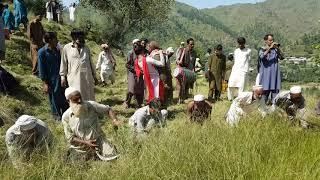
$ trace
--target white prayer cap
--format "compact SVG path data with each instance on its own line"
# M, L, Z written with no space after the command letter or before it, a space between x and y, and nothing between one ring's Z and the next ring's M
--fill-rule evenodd
M204 101L205 100L205 96L200 94L194 96L194 101L199 102Z
M299 86L294 86L290 88L290 93L293 94L298 94L302 93L302 88Z
M253 86L253 88L254 92L256 90L263 89L263 86L261 85L257 85Z
M22 117L21 115L15 123L15 126L18 127L15 132L17 134L21 134L21 131L27 131L32 129L35 128L35 127L37 123L37 119L35 117L27 115L22 115Z
M200 58L196 58L196 61L200 61Z
M70 95L76 92L78 92L80 91L72 87L68 87L65 91L65 96L67 100L70 98Z
M174 49L171 47L170 47L165 51L168 53L174 53Z
M134 44L141 41L140 39L134 39L132 42L132 44Z
M186 43L184 42L179 43L182 45L183 45Z
M108 48L109 47L108 44L101 44L101 48Z

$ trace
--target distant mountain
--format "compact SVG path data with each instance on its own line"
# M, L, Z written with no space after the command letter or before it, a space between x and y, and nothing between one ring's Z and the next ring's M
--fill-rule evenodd
M274 33L276 40L285 46L288 52L293 44L304 37L307 34L312 34L318 31L320 24L320 0L268 0L264 2L255 4L239 4L228 6L221 6L216 8L200 10L191 6L177 2L171 14L169 21L141 34L152 39L156 39L165 45L177 46L180 41L184 41L189 37L195 37L197 47L202 52L209 47L213 47L216 43L221 43L230 51L234 49L236 45L236 38L240 36L246 37L251 48L257 48L263 44L262 38L267 33Z

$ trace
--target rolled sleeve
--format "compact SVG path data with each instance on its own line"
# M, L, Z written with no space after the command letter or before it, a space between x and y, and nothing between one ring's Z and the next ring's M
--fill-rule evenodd
M101 115L105 115L107 113L111 110L111 107L107 105L100 104L96 102L93 101L89 101L89 102L93 107L97 113Z
M69 119L65 114L62 118L62 122L64 129L65 136L67 141L68 141L70 144L74 136L74 133L72 131L68 122Z

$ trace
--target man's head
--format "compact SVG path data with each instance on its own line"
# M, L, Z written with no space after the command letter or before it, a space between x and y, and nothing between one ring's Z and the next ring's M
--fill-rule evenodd
M211 54L212 53L212 49L210 48L208 48L207 51L208 54Z
M70 87L65 90L65 96L66 98L69 102L72 113L77 117L81 117L87 114L88 110L87 106L83 102L80 91L74 88Z
M141 42L142 47L146 49L147 49L147 44L148 46L149 40L147 39L143 39Z
M240 37L237 39L238 45L238 46L240 49L244 49L245 48L246 40L244 37Z
M107 52L109 49L109 45L107 44L102 44L101 47L103 50L103 51Z
M263 90L263 86L261 85L255 85L257 86L253 86L253 98L256 99L261 99L263 95L264 91Z
M299 86L294 86L290 88L290 100L295 104L297 104L301 102L303 98L302 93L302 88Z
M194 102L197 107L200 107L204 105L205 103L205 96L201 94L197 94L199 95L195 95L194 98Z
M135 51L139 48L139 47L141 44L141 40L139 39L134 39L132 42L134 52Z
M161 105L160 99L156 98L153 99L148 103L150 114L156 114L160 111Z
M194 48L195 42L194 44L194 39L193 38L189 38L188 40L187 38L187 45L188 49L192 51Z
M46 32L44 36L44 41L51 47L56 47L58 42L58 40L55 32Z
M230 53L227 58L229 59L227 60L233 61L234 59L234 54L232 53Z
M34 143L35 139L35 135L36 131L35 128L37 124L37 120L35 117L27 115L21 115L17 120L14 125L15 127L14 133L17 135L21 135L23 143L26 144Z
M185 42L181 42L180 44L180 48L186 47L185 46Z
M174 53L174 49L171 47L169 47L166 51L166 55L167 53L168 57L172 57Z
M271 47L272 43L273 45L274 39L274 35L272 34L268 34L264 36L264 40L266 45L270 47Z
M219 56L223 54L223 46L220 44L218 44L215 48L215 53L218 57Z
M158 43L156 41L152 41L149 43L148 50L150 54L153 50L158 50L160 48Z
M79 48L80 47L83 47L85 43L85 33L83 31L74 29L73 31L72 29L71 35L73 42L77 44Z

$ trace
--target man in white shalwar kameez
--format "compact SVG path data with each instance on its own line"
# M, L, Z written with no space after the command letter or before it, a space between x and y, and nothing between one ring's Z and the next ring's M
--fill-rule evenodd
M245 88L246 85L248 81L249 63L251 59L251 49L246 48L245 45L246 41L245 38L241 37L237 39L239 46L240 47L236 49L234 53L234 64L230 76L228 84L228 100L232 100L236 97L242 92L244 92Z
M264 100L262 99L263 91L263 87L261 86L254 86L253 88L253 92L244 92L240 93L238 97L234 99L227 114L226 115L226 120L228 124L232 126L236 125L239 121L241 117L256 110L257 110L261 113L262 117L265 117L267 113L267 109Z
M98 60L96 66L96 70L101 69L100 75L102 83L105 85L107 84L107 80L111 79L110 80L112 84L115 82L114 68L115 70L116 63L115 59L110 48L107 44L102 44L101 46L103 50L99 55Z
M63 122L65 136L69 144L68 159L72 161L79 160L95 160L99 159L103 161L108 161L116 159L118 155L115 147L106 139L101 127L103 122L102 120L104 115L108 115L112 120L113 126L119 126L122 121L118 121L116 116L112 109L107 105L100 104L96 102L92 101L85 101L81 98L81 94L76 88L68 87L65 92L66 99L69 100L70 108L63 114L62 119L62 124Z
M95 76L95 70L92 64L91 59L90 49L85 45L84 34L82 31L72 31L71 34L73 40L74 41L64 46L63 51L60 69L61 82L63 87L69 86L79 90L81 92L82 98L84 101L90 100L94 101L95 99L94 87L97 80Z

